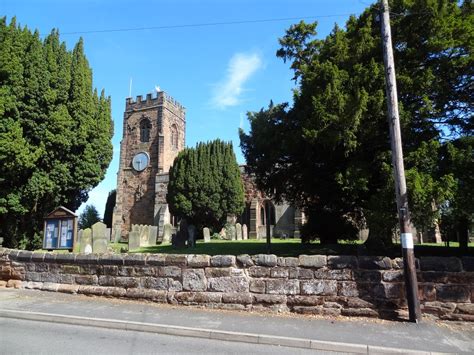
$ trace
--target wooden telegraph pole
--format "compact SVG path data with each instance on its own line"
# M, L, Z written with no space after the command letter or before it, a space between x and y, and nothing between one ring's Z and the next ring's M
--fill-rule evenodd
M411 232L406 183L405 176L398 106L397 92L391 34L388 0L380 0L381 10L382 8L381 20L384 64L385 68L387 102L392 154L392 162L394 170L397 206L399 219L403 257L405 282L406 294L409 312L409 320L416 323L421 321L421 312L418 297L418 290L413 243L413 237Z

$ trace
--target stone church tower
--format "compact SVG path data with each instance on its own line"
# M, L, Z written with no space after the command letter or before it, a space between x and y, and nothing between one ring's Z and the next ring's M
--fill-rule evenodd
M123 136L120 148L120 158L117 185L116 203L113 215L113 227L115 237L119 232L122 237L127 236L132 224L145 224L159 226L159 235L162 235L163 224L171 222L166 200L166 195L170 168L176 156L185 146L185 108L170 96L162 91L157 93L155 98L151 94L147 94L145 99L138 95L135 102L130 98L126 98L126 103L123 122Z

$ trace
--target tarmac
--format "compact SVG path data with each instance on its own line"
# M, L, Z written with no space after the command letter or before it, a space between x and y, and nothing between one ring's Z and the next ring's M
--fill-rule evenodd
M250 343L267 344L345 353L372 354L405 354L474 353L474 323L447 322L425 320L419 324L375 319L338 317L334 318L323 318L290 314L279 314L214 310L185 306L175 306L156 303L21 289L1 288L0 293L0 318L8 318L105 328L203 338Z

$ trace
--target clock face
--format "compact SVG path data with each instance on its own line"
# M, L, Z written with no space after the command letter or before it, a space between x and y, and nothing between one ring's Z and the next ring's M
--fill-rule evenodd
M133 169L137 171L142 171L148 166L149 162L149 155L145 152L141 152L139 153L138 153L133 157L132 164Z

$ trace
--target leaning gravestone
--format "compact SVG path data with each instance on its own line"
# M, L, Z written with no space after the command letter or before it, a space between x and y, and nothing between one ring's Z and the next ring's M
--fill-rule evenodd
M140 246L140 235L139 231L133 230L129 232L129 236L128 240L129 246L129 251L131 250L138 249Z
M119 243L121 238L121 229L116 227L114 230L114 241L115 243Z
M92 249L94 253L106 253L108 249L108 244L110 239L111 238L106 235L106 226L105 224L101 222L96 222L92 227Z
M242 227L240 223L236 223L235 227L236 233L236 239L238 240L242 240Z
M204 242L206 243L210 242L211 238L210 240L210 232L209 228L205 227L204 229L203 227L203 232Z
M86 253L86 249L91 251L92 253L92 230L89 228L83 230L81 239L80 250L81 253Z
M172 229L173 229L171 224L167 223L168 224L164 224L163 229L163 237L162 242L165 243L170 243L171 241L172 233L173 233Z
M188 228L188 247L190 247L194 248L195 246L196 231L196 227L193 225L189 225Z
M248 225L244 224L242 226L242 239L244 240L248 240L248 233L247 226Z

